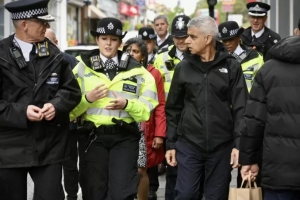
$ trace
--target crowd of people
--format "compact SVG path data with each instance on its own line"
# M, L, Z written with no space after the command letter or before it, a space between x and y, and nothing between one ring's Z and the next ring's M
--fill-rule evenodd
M58 49L58 39L48 23L55 20L48 12L48 0L24 0L7 3L5 7L11 14L15 33L0 41L0 200L23 200L27 198L27 174L31 176L34 183L34 200L76 200L80 184L83 200L156 200L160 172L166 170L165 200L205 199L210 200L227 200L232 169L238 168L237 186L241 186L242 180L250 179L262 187L264 200L300 200L299 114L300 110L300 58L298 54L300 47L299 27L294 30L295 35L283 39L276 33L265 26L270 5L260 2L247 3L249 27L245 29L232 20L217 25L213 18L206 16L191 18L183 14L176 16L169 25L167 17L161 14L154 19L154 27L143 27L138 30L138 36L121 43L126 33L122 29L122 23L119 19L107 17L99 20L96 30L89 30L99 48L82 53L76 59ZM64 190L61 184L64 175Z

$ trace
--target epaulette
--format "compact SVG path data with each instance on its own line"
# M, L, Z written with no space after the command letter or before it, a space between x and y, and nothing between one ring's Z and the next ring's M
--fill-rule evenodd
M157 53L160 54L164 52L165 52L169 51L168 47L164 47L160 49L160 51L159 49Z

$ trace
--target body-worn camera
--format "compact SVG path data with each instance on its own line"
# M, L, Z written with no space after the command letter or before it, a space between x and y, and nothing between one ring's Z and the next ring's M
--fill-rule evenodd
M38 56L41 57L49 56L50 53L49 52L48 42L46 41L42 42L41 42L37 44L38 52Z
M10 48L10 52L13 57L17 63L18 67L21 69L27 66L27 65L26 61L21 52L19 48L15 47L11 47L13 48Z
M120 64L119 63L119 68L123 70L126 70L129 62L130 54L126 52L124 52L121 57Z
M166 67L169 71L174 70L175 67L174 62L173 60L169 60L165 61L165 63Z
M98 55L96 56L94 56L90 57L91 64L93 68L93 70L98 70L102 68L101 63L100 56Z

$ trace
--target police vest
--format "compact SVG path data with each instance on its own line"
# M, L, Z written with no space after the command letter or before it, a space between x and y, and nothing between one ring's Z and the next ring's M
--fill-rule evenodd
M95 126L98 127L102 125L114 125L112 118L120 119L128 123L146 121L150 118L151 111L158 105L158 101L155 80L151 74L143 67L136 67L126 71L121 71L115 76L113 80L108 79L105 74L96 71L85 65L80 56L78 58L79 62L73 70L73 72L80 86L82 94L82 98L80 103L70 114L71 120L83 114L84 120L94 122ZM108 89L108 96L91 103L86 100L85 95L86 94L100 84L104 84ZM110 101L116 98L112 92L128 100L128 104L124 110L108 110L104 108L111 103Z
M165 61L169 60L173 60L175 67L181 60L176 57L173 57L173 58L169 56L169 51L175 46L173 45L169 47L167 51L162 52L159 54L157 56L154 62L153 66L160 71L162 76L164 80L165 97L167 101L167 99L171 84L174 73L174 69L170 71L171 70L168 70L165 64Z

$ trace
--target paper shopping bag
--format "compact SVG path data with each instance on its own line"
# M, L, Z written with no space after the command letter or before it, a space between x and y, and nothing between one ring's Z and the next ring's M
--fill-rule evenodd
M255 181L254 183L254 187L251 187L250 190L250 200L260 200L264 199L262 197L262 192L261 187L257 187L257 185ZM246 184L249 185L249 183Z
M244 188L240 187L242 188L230 188L229 193L228 200L251 200L250 195L250 188Z

